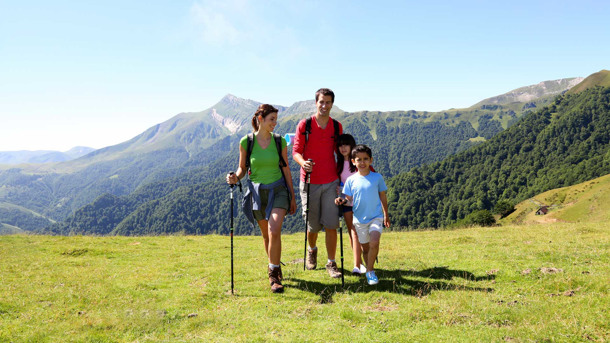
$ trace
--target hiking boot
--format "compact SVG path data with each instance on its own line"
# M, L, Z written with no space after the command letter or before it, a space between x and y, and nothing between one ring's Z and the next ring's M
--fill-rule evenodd
M316 269L317 265L317 256L318 250L317 248L312 250L311 249L307 249L307 254L306 267L308 270L312 270Z
M281 283L279 277L279 275L281 271L279 267L273 269L269 268L268 270L269 280L271 288L272 293L282 293L284 289L284 288Z
M326 269L330 276L330 277L335 278L340 278L342 274L341 273L338 269L337 266L336 262L328 262L326 265Z

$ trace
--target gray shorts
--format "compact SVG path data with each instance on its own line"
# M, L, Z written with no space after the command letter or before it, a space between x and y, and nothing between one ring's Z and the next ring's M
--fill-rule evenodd
M323 228L328 229L337 229L339 226L339 210L334 201L337 196L337 188L339 185L339 180L326 184L310 184L309 205L308 230L313 233L319 233ZM301 181L299 186L302 204L307 204L307 184ZM307 215L305 205L303 205L303 218L305 219Z

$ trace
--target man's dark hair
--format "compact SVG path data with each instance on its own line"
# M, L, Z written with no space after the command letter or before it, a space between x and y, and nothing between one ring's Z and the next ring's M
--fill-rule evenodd
M320 88L315 94L315 98L316 104L318 100L320 95L327 96L331 96L333 104L334 104L335 96L334 92L331 90L327 88Z
M362 144L358 144L360 145L357 145L353 148L351 153L352 159L355 159L358 152L359 153L364 153L368 154L369 157L372 158L372 150L367 146Z

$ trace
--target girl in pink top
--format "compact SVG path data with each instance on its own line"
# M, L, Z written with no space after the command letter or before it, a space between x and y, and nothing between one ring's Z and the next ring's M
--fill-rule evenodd
M358 172L357 169L351 160L351 151L356 145L354 137L349 134L341 134L337 141L337 148L339 153L337 155L337 174L339 177L341 182L338 191L338 195L344 197L342 193L342 188L348 177ZM352 271L352 275L360 275L366 272L366 268L362 263L362 251L353 222L352 202L348 202L342 206L343 216L349 231L350 243L353 251L354 263L354 267Z

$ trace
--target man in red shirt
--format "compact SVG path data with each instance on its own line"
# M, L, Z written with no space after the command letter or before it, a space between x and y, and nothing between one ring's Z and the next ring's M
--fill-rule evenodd
M341 273L338 269L335 259L337 240L337 229L339 225L338 210L334 202L339 184L339 180L336 172L335 143L335 129L334 125L338 125L338 133L342 134L342 127L339 122L331 119L330 112L334 103L335 96L331 89L323 88L316 92L316 103L317 111L315 115L311 117L311 131L306 139L306 119L301 120L297 126L293 149L293 159L302 167L300 175L300 192L303 208L303 216L306 216L307 191L305 178L306 173L310 173L309 211L308 230L307 236L309 244L306 265L309 270L315 269L317 265L317 248L316 244L319 232L324 229L326 233L325 239L328 257L326 268L330 276L334 278L341 277Z

